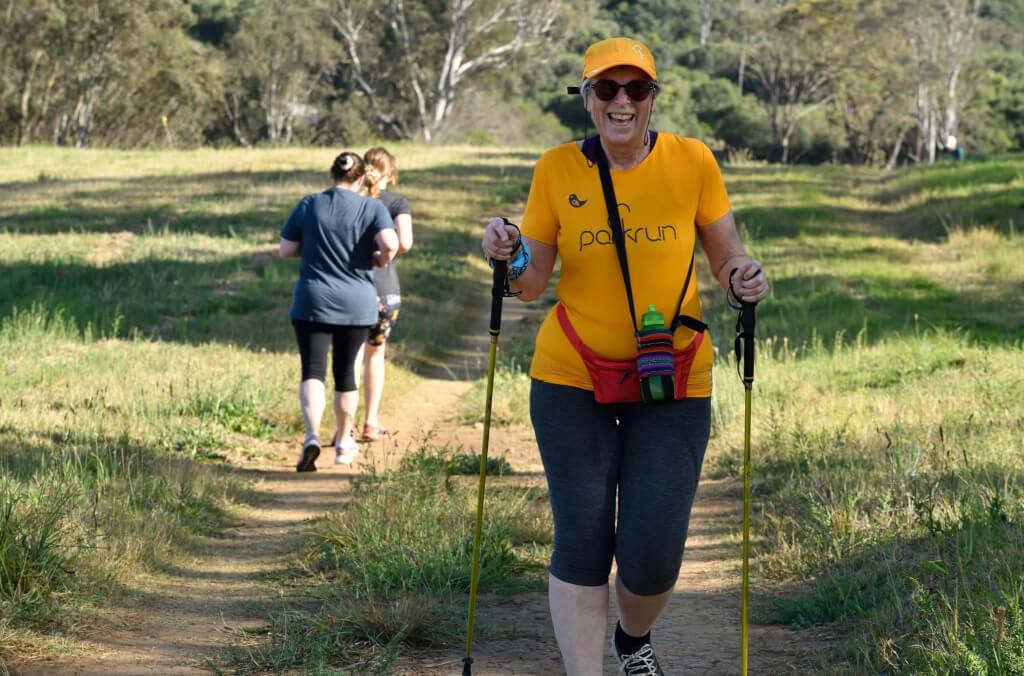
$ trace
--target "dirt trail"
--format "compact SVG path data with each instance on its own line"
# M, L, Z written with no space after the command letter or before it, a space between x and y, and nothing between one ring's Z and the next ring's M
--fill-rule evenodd
M98 625L82 632L86 655L17 666L14 674L204 674L213 672L211 661L238 629L262 627L271 613L284 607L276 577L286 572L303 544L304 522L342 506L348 498L352 478L366 462L386 466L428 437L436 444L455 443L479 448L479 427L453 425L446 418L471 381L450 379L452 375L479 377L487 358L487 335L485 323L448 357L444 371L424 380L402 399L403 417L389 416L390 439L364 448L364 454L352 468L333 466L326 457L315 474L295 474L291 459L295 449L285 444L271 450L288 461L241 467L238 471L256 481L256 490L267 498L259 507L246 509L223 537L205 539L192 558L131 583L117 609L103 611ZM706 482L698 493L687 551L676 594L654 631L659 654L668 673L737 674L739 662L738 525L740 504L728 484ZM533 593L502 600L482 597L479 615L481 626L502 627L501 638L482 638L474 644L475 674L559 674L561 666L543 593ZM775 627L751 627L751 674L814 673L828 644L826 638ZM539 471L539 458L528 430L495 429L491 442L518 470ZM461 649L409 654L398 667L402 673L449 674L461 672ZM533 310L521 303L508 303L504 323L511 330ZM605 672L615 673L610 657Z
M84 630L84 642L90 653L82 658L21 666L15 674L186 674L209 673L205 666L206 657L222 647L234 629L260 627L275 607L277 592L266 579L286 570L302 542L300 523L327 510L339 507L345 499L349 481L343 474L329 472L299 475L282 463L281 467L267 466L242 472L257 475L257 491L267 496L265 505L245 511L241 521L220 538L206 538L192 558L132 582L120 600L130 608L101 613L102 622L92 630Z
M227 644L235 630L263 627L272 611L283 608L275 578L286 572L303 546L304 522L341 507L348 498L352 480L363 463L385 464L400 451L403 439L415 444L414 437L435 430L443 422L440 411L450 411L469 381L424 380L409 395L409 405L421 423L414 429L411 424L395 428L394 441L363 446L364 456L351 468L333 465L325 452L315 473L297 474L292 463L295 450L286 444L269 450L290 460L239 468L239 473L256 481L255 490L265 499L258 507L245 509L238 522L220 537L203 539L192 557L131 582L117 604L126 607L101 611L99 624L80 632L87 656L16 665L14 674L206 674L212 671L207 660Z

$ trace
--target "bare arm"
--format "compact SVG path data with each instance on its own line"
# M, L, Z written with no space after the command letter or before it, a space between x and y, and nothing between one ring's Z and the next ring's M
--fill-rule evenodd
M531 250L531 261L529 266L519 278L510 282L509 286L514 291L520 291L519 301L531 301L539 298L546 288L550 279L557 254L557 247L524 236L524 240ZM516 227L505 225L503 219L495 218L486 226L483 239L483 249L488 258L499 260L509 260L514 247L517 233Z
M410 214L400 214L394 218L398 239L398 254L403 254L409 251L413 245L413 237L412 220Z
M380 230L375 237L375 241L379 249L373 253L373 264L377 267L384 267L393 260L399 250L399 237L395 230L390 228Z
M282 238L281 237L279 249L279 256L285 259L301 257L301 242L289 240Z
M737 277L734 284L741 299L750 302L756 302L767 296L769 288L766 274L761 264L750 257L739 238L733 213L732 210L720 219L706 226L698 228L699 237L712 271L724 290L729 288L729 277L733 269L737 269Z

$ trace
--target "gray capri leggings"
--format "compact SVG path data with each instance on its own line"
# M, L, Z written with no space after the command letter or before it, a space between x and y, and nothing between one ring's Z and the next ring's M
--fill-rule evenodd
M597 404L591 391L532 380L530 412L547 479L554 521L554 546L549 572L561 581L586 587L607 584L613 556L618 564L618 574L627 589L637 595L656 595L673 588L680 568L692 505L710 432L710 398L695 398L652 404ZM616 525L616 497L618 501L618 520Z

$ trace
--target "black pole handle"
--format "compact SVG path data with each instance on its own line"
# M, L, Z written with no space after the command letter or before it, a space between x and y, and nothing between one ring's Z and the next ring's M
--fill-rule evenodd
M733 308L739 310L739 314L736 327L735 352L736 359L743 362L742 380L745 387L749 389L754 379L755 349L756 303L742 300L737 293L732 281L739 268L733 268L730 272L729 279L728 296L734 300L729 302Z
M502 306L506 291L507 261L503 260L493 260L493 267L492 296L490 322L490 333L495 336L500 333Z
M756 303L744 301L741 301L742 309L740 316L743 338L743 378L744 382L752 382L754 377L755 347Z

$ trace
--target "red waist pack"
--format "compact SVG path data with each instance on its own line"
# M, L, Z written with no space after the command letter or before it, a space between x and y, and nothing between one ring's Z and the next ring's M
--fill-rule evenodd
M598 356L594 351L584 344L572 326L564 306L559 302L556 312L560 325L570 342L581 357L589 373L594 389L595 400L601 404L632 403L643 401L636 359L614 360ZM704 332L697 332L691 344L682 350L673 349L675 400L687 398L687 383L695 356L704 338Z

